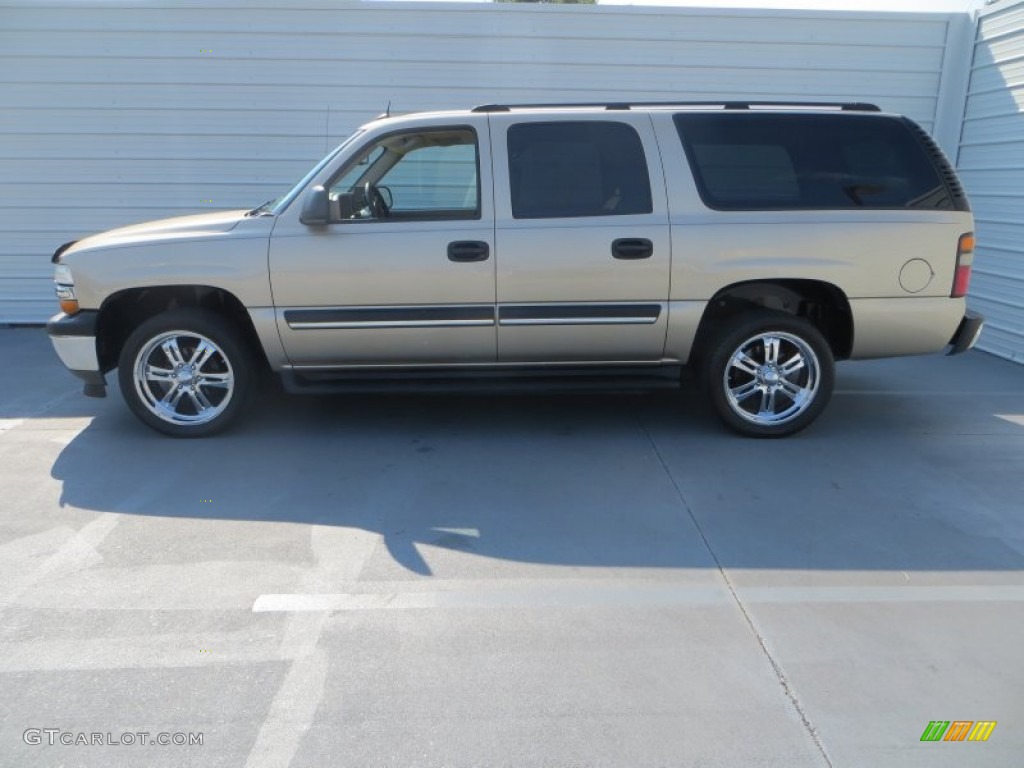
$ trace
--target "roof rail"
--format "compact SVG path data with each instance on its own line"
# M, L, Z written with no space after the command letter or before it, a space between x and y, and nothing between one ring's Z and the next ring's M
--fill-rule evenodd
M476 106L471 111L477 113L506 112L518 109L561 108L602 108L606 110L628 110L635 107L643 108L650 107L716 106L728 110L741 110L756 107L807 108L823 108L838 109L842 111L881 112L880 108L875 104L859 102L744 101L714 100L716 101L656 101L634 102L594 102L560 103L508 104L489 104Z

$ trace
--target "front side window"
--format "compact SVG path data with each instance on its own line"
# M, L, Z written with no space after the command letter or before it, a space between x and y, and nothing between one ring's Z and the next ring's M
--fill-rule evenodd
M798 115L718 114L677 114L674 119L704 203L718 210L813 209L953 209L953 202L931 159L905 123L895 118L845 114Z
M606 216L650 213L652 209L651 189L645 156L640 138L635 129L625 123L606 121L567 121L562 122L514 124L508 130L508 149L512 212L515 219L525 219Z
M479 166L475 131L467 128L453 128L397 133L380 138L362 150L328 186L333 220L412 220L471 219L480 217Z

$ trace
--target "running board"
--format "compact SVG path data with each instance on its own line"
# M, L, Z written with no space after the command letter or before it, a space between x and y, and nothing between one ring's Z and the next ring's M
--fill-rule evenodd
M556 368L499 370L493 369L453 371L430 370L393 372L378 370L373 371L311 370L299 371L288 369L279 372L285 388L289 393L308 394L367 393L394 393L439 394L456 393L505 394L563 392L575 393L621 391L642 391L654 389L678 389L681 385L680 365L631 368Z

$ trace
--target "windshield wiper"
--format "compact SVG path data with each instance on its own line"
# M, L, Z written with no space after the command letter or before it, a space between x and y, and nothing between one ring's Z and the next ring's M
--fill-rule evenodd
M247 212L246 217L270 215L274 215L269 209L277 202L277 198L267 201L259 206Z

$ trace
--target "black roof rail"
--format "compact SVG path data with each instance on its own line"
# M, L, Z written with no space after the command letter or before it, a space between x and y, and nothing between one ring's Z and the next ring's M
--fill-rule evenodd
M755 107L808 108L829 108L844 111L881 112L880 108L875 104L859 102L745 101L714 100L710 101L653 101L631 102L585 102L551 103L489 104L476 106L471 111L477 113L507 112L518 109L563 108L602 108L608 110L628 110L635 107L685 107L694 106L721 107L727 110L740 110Z

